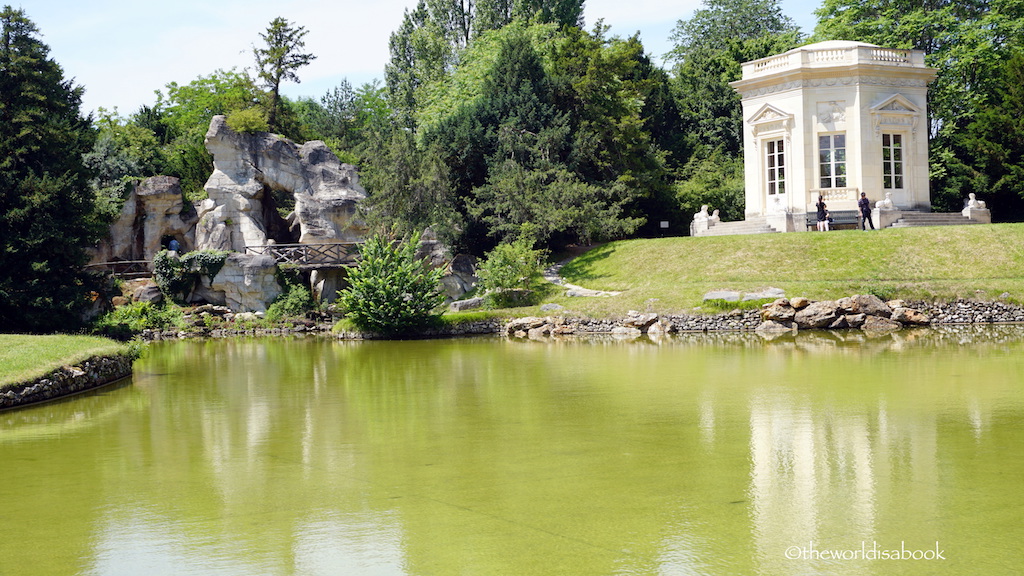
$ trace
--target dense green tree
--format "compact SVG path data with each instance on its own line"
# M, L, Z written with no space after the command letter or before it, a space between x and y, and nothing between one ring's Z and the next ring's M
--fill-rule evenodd
M390 336L413 335L433 324L440 315L437 309L444 301L445 297L440 284L443 269L429 269L424 262L415 257L420 237L418 232L403 242L393 242L382 235L374 235L361 246L359 266L349 270L348 287L338 293L339 299L349 318L358 328Z
M90 119L80 113L82 89L63 77L62 68L48 56L49 48L38 39L39 31L23 11L6 6L0 14L0 185L0 331L45 331L66 329L77 323L77 312L87 301L82 267L87 259L83 248L95 241L97 228L93 216L93 198L81 157L91 149L95 138Z
M385 71L387 85L393 105L404 125L411 129L417 128L416 115L427 103L420 91L428 85L442 81L458 67L462 65L465 50L487 32L501 29L516 21L522 24L550 24L556 29L564 26L577 27L582 25L583 2L577 0L420 0L414 10L406 10L401 26L391 35L389 43L390 59Z
M310 99L301 99L292 106L302 127L300 140L324 140L342 160L355 164L362 164L360 158L374 143L383 141L391 130L392 112L386 98L386 90L376 81L365 84L355 90L347 80L343 81L317 101Z
M414 115L419 106L419 90L426 83L443 77L454 63L455 53L452 47L447 41L442 27L431 15L425 0L420 0L413 11L406 10L401 27L391 35L389 42L390 59L385 68L385 78L389 93L389 99L402 125L410 130L415 128Z
M450 184L448 167L442 160L442 152L435 146L419 149L411 134L402 130L394 130L387 141L375 142L364 154L365 161L360 168L363 182L370 194L366 203L368 223L375 229L405 235L431 227L441 240L453 246L459 242L464 221Z
M684 168L676 185L677 199L684 214L691 216L698 211L703 204L707 204L710 210L719 210L721 220L726 221L743 220L745 208L744 196L745 181L743 157L729 155L719 148L695 154Z
M285 81L300 82L297 70L307 65L317 57L312 54L302 53L305 43L304 38L308 31L302 26L295 27L284 18L278 16L270 24L265 33L259 34L265 46L253 48L253 54L256 60L258 77L270 92L270 101L268 106L267 121L272 131L279 131L280 126L279 122L283 106L280 91L281 83Z
M603 40L576 29L565 29L555 42L541 45L557 74L549 74L537 49L533 46L534 38L545 38L511 26L497 33L502 37L494 63L482 81L478 97L427 132L427 141L439 143L451 170L454 193L465 200L468 211L467 241L476 252L485 249L495 240L515 238L527 229L537 243L555 245L616 237L634 232L644 218L630 209L635 198L649 191L660 165L640 119L642 97L636 84L636 56L643 51L629 42ZM477 235L482 228L493 240L483 243Z
M102 221L109 222L116 218L134 183L140 178L156 175L166 168L164 154L156 135L149 129L122 118L101 108L99 112L100 118L96 123L99 133L93 149L84 155L83 160L92 173L90 185L96 195L97 211Z
M157 101L153 107L144 107L132 117L131 123L151 130L164 143L162 173L180 178L183 191L190 200L197 201L205 197L203 186L213 170L212 158L205 148L204 138L213 116L224 115L258 106L260 93L253 80L245 71L232 70L219 70L183 85L173 82L166 85L166 95L161 91L157 91Z

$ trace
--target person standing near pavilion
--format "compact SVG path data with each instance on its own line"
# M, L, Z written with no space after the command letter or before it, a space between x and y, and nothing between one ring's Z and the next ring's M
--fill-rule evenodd
M861 213L861 226L862 230L867 230L864 224L870 225L870 229L874 230L875 228L873 224L871 209L871 204L867 197L865 192L861 192L858 202L858 206Z

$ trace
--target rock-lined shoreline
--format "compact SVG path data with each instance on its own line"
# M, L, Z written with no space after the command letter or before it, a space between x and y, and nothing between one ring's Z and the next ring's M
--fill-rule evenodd
M908 326L940 327L1009 324L1024 324L1024 307L1002 302L980 302L965 300L943 303L891 301L886 303L877 298L862 296L818 303L796 298L789 300L780 298L758 310L740 310L714 315L686 314L667 314L632 312L621 318L592 319L567 316L526 317L509 320L496 318L467 322L430 330L420 335L423 339L479 335L502 335L510 337L541 339L562 335L598 336L605 335L620 338L647 336L654 338L670 334L683 338L713 338L717 335L744 334L757 339L774 338L781 334L793 334L816 323L824 324L831 311L836 316L819 332L840 334L854 330L861 333L890 333ZM37 403L99 387L131 375L132 359L126 355L94 357L75 366L62 367L39 379L9 387L0 394L0 410ZM351 340L381 338L376 335L358 332L333 333L331 323L306 321L289 327L264 328L212 329L199 325L180 331L145 331L140 335L146 340L158 340L213 337L315 335ZM878 318L890 321L880 330L866 318ZM782 330L765 330L766 321L782 325ZM874 315L866 313L872 306L879 309ZM796 314L809 309L799 320ZM801 320L808 325L801 329ZM786 320L791 309L793 317Z
M106 385L131 375L133 358L123 354L112 356L95 356L73 366L65 366L51 372L41 378L7 387L0 395L0 410L28 405L78 393Z
M558 334L611 334L620 336L677 333L752 332L786 332L803 329L864 329L876 331L898 330L910 326L921 326L1024 323L1024 307L1002 302L982 302L962 300L946 303L899 300L884 302L873 296L858 296L831 301L813 302L802 298L779 299L760 309L733 311L714 315L681 313L667 314L632 312L623 317L594 319L561 315L533 316L510 319L495 318L468 322L432 329L420 334L419 338L438 338L490 334L525 337ZM379 339L379 335L353 331L334 333L330 322L305 320L290 325L266 328L244 327L211 328L200 324L185 329L168 331L146 330L140 334L144 340L162 340L188 338L219 338L245 336L329 335L339 339ZM793 310L793 316L787 321L787 307ZM884 310L873 314L863 310ZM769 320L776 325L764 326ZM804 312L798 320L797 312Z

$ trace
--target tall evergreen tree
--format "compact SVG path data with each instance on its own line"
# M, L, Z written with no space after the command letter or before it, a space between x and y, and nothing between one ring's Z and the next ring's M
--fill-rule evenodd
M305 43L303 39L307 32L303 26L295 27L284 18L277 17L270 24L265 34L260 34L266 46L252 49L256 60L259 77L270 91L271 99L267 120L271 130L278 131L278 118L281 112L282 104L280 93L280 86L283 81L299 81L297 70L313 61L316 55L302 53Z
M70 327L77 318L75 313L86 301L82 267L86 261L85 247L96 239L94 204L81 156L91 149L95 138L90 119L80 113L82 89L63 77L62 68L48 56L49 48L38 39L39 31L23 11L6 6L0 14L0 185L0 331L47 331Z

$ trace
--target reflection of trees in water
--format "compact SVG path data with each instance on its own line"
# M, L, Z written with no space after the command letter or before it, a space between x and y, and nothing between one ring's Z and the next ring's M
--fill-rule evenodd
M238 560L237 566L300 566L317 548L397 555L410 573L446 573L462 566L475 573L512 573L524 558L559 557L577 563L575 573L653 572L676 561L693 568L702 559L731 558L749 573L775 565L764 559L790 537L843 532L859 535L900 524L906 502L934 518L941 503L962 498L944 479L950 474L970 479L975 462L971 449L949 451L968 429L972 445L1022 440L1020 430L1007 424L1007 398L1020 400L1020 382L1004 376L1023 372L1013 354L987 354L1002 347L1019 352L1022 341L982 331L907 331L882 339L857 341L827 333L802 333L791 341L766 342L753 334L673 336L657 345L599 338L552 343L481 339L405 342L252 339L181 342L157 345L137 367L136 406L111 422L63 440L88 457L73 466L96 491L70 512L91 526L147 525L191 554ZM76 549L131 544L124 540L97 542L82 528ZM967 336L976 342L967 353L954 344ZM948 378L963 368L971 379ZM103 538L128 538L109 531ZM41 496L30 486L22 494Z

